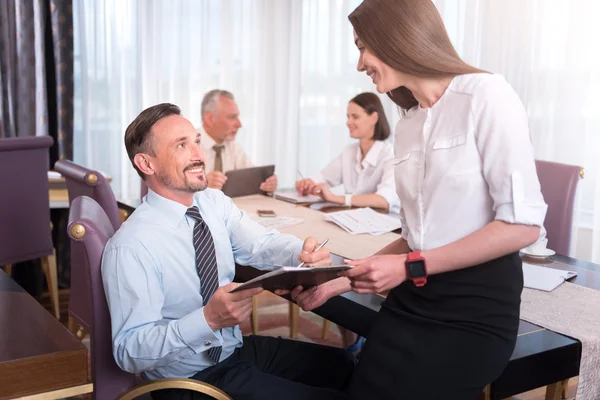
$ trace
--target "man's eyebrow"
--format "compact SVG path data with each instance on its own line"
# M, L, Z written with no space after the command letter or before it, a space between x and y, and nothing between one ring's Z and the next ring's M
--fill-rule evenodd
M188 138L184 136L181 137L177 138L173 140L173 143L176 143L185 141Z

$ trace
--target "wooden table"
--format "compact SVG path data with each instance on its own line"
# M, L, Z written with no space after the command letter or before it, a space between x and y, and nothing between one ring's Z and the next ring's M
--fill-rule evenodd
M86 347L32 297L0 269L0 399L22 398L33 399L56 399L93 392L93 386L88 380L88 363Z
M578 375L581 355L581 344L578 340L521 320L515 349L508 365L500 377L490 385L490 399L497 400L562 381ZM368 337L370 328L374 322L384 298L378 295L362 295L351 292L333 298L313 312L364 337ZM575 270L578 274L573 283L600 290L600 265L578 260L573 258L556 255L541 264L554 268ZM332 239L327 247L335 254L342 254L346 257L354 258L343 252L351 248L351 252L360 256L369 255L383 246L379 247L384 241L378 242L377 237L365 235L347 235L338 242ZM331 230L338 227L323 220L322 216L306 214L312 210L299 208L290 215L306 217L305 224L292 226L281 229L282 232L295 234L301 238L311 235L321 239L325 236L331 236ZM239 207L253 213L257 208L276 208L282 216L281 209L293 210L294 205L265 197L262 199L250 196L246 198L233 199ZM264 273L253 268L238 266L236 270L236 281L243 282ZM120 206L133 212L141 200L120 201ZM343 262L343 257L332 256L334 264ZM555 387L551 387L551 394L556 395ZM527 262L538 262L528 258ZM392 240L391 236L384 240Z

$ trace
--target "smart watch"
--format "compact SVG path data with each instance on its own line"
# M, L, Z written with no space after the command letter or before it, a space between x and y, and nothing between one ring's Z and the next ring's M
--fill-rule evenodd
M420 252L410 252L407 259L406 264L406 268L407 278L413 281L413 284L418 287L424 286L427 282L427 271L425 258L421 254Z

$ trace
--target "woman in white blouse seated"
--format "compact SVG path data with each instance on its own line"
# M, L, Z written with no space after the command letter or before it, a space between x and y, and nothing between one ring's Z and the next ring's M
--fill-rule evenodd
M328 166L310 179L304 179L296 182L296 188L299 194L304 195L312 194L318 195L328 202L359 207L370 207L389 210L391 212L399 212L400 203L395 189L394 172L391 162L393 158L393 147L384 141L390 136L390 128L379 97L375 93L366 92L358 95L349 102L347 110L347 124L351 137L360 141L347 145L340 155L330 162ZM329 188L343 184L346 195L340 196L333 194Z

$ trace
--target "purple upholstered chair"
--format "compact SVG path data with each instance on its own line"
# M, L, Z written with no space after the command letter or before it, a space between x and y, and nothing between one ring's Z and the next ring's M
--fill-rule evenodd
M73 162L68 160L60 160L54 166L55 170L65 177L69 196L70 203L77 197L85 195L92 198L99 203L107 214L115 230L118 230L121 224L119 212L116 200L109 183L103 175L96 171L88 169Z
M120 227L121 222L117 203L109 183L103 175L96 171L88 169L68 160L60 160L55 163L54 169L65 177L70 204L78 196L87 196L99 203L107 215L115 231ZM80 249L71 249L71 281L69 305L69 329L79 337L83 338L83 329L89 329L91 318L91 301L87 281L87 276L81 262L83 255L77 253Z
M544 224L547 233L548 247L553 250L558 254L568 256L570 252L573 226L573 219L577 185L579 181L584 175L584 171L581 167L577 166L537 160L535 162L543 196L545 201L548 205L547 213Z
M101 276L101 258L105 245L115 231L110 220L100 205L89 197L82 196L72 200L69 217L68 234L72 241L70 248L80 250L76 253L83 256L83 260L77 260L85 269L91 294L92 318L90 323L91 343L92 379L94 386L94 399L131 399L144 395L148 396L149 392L162 389L177 388L186 389L204 393L219 400L231 400L230 397L216 387L191 379L162 379L154 381L147 381L136 385L136 376L120 369L115 362L112 353L111 322Z
M47 173L49 166L49 149L55 141L49 136L32 137L6 138L0 139L0 187L2 192L0 196L0 266L4 266L9 274L14 263L40 258L51 298L54 313L57 319L60 317L58 297L58 289L56 261L51 234L49 199L49 187Z

